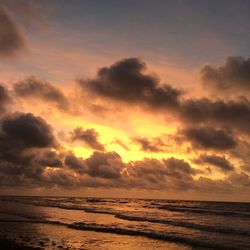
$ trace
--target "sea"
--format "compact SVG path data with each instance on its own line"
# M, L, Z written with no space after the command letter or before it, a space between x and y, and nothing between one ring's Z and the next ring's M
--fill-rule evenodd
M25 246L29 246L39 249L78 249L109 250L118 249L124 250L167 249L171 250L202 249L250 250L250 203L193 201L172 200L140 199L61 197L30 197L0 196L0 237L11 239Z

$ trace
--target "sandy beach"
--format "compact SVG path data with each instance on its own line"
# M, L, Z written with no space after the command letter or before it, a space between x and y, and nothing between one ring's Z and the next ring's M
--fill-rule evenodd
M125 250L155 250L159 249L170 250L188 250L192 249L199 250L204 249L249 250L249 203L229 203L182 201L126 199L96 199L65 197L2 197L0 203L0 233L3 249L11 249L11 247L29 247L41 249L100 250L120 249Z
M0 233L0 245L1 249L15 249L19 250L40 249L56 250L54 249L77 250L96 250L100 249L105 250L115 249L128 250L132 249L135 250L151 250L155 249L172 250L188 250L192 248L183 245L174 243L154 240L151 240L144 237L136 237L124 235L119 235L89 231L80 231L66 228L61 226L30 223L19 223L1 222L0 225L1 228Z

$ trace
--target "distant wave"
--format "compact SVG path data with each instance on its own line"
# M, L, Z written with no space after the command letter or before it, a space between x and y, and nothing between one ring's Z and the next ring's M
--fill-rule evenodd
M82 205L78 205L61 203L60 205L61 200L57 200L43 199L38 201L37 199L21 199L18 197L0 197L0 201L7 201L33 205L39 206L52 207L56 207L64 209L73 210L84 210L87 206L88 203L94 203L98 204L107 203L129 203L128 201L120 200L110 200L98 198L87 198L80 201L84 204ZM234 211L221 209L203 208L198 206L172 205L160 205L159 203L151 202L150 205L141 205L145 208L158 209L179 212L200 213L205 214L203 213L225 216L237 216L250 217L250 210L244 211ZM71 201L74 201L74 199L70 198ZM65 201L67 202L68 197Z
M230 234L234 234L246 236L250 236L250 232L237 229L229 228L222 228L206 225L178 221L168 220L163 220L161 219L144 217L127 215L120 212L114 211L106 211L87 208L82 210L86 211L84 212L103 214L109 214L113 215L117 218L130 221L141 221L153 223L163 224L187 228L210 232L225 233Z
M170 211L183 212L195 213L206 214L211 214L223 216L237 216L246 217L250 217L250 213L248 212L235 211L221 210L217 210L209 209L194 207L182 206L178 206L164 205L157 208Z
M244 231L239 229L227 228L223 228L206 225L198 224L187 222L169 220L137 216L133 216L124 214L120 212L114 211L103 210L99 210L91 208L73 208L69 206L59 206L59 208L69 210L83 210L84 212L102 214L108 214L112 215L117 218L124 220L133 221L155 223L169 225L174 226L203 231L228 234L247 236L250 236L250 232L248 231ZM31 219L42 222L45 221L44 218L25 215L18 213L0 212L1 213L18 216L24 217L28 219Z
M250 236L250 232L237 229L227 228L222 228L206 225L178 221L164 220L153 218L146 218L142 217L132 216L121 214L116 214L115 217L126 220L133 221L144 221L152 223L157 223L170 225L174 226L183 227L187 228L194 229L211 232L224 233L241 235L246 236Z
M0 200L5 201L15 202L32 205L48 207L55 207L63 209L72 210L83 210L86 212L109 214L113 214L114 213L106 210L103 210L99 208L97 209L89 206L90 204L94 204L115 203L128 203L128 201L120 200L114 201L116 200L110 200L98 198L87 198L82 200L83 204L79 205L60 203L62 201L54 201L47 199L37 201L32 199L23 199L23 200L13 197L2 197ZM157 203L151 202L150 205L145 205L141 207L148 208L165 210L175 212L193 213L202 214L207 214L223 216L238 216L243 217L250 218L250 211L235 211L219 209L202 208L197 206L187 206L181 205L177 206L171 205L161 205Z
M250 236L250 231L244 231L239 229L227 228L222 228L208 225L196 224L195 223L178 221L153 218L137 216L125 215L126 211L122 212L110 209L104 208L95 208L87 206L83 206L62 204L56 204L44 202L21 201L17 200L11 200L9 201L20 202L26 204L38 206L53 207L68 210L81 210L88 213L104 214L108 214L112 215L117 218L124 220L133 221L142 221L152 223L164 224L174 226L187 228L197 230L211 232L230 234L246 236ZM159 208L164 209L172 211L177 211L181 210L182 212L207 213L212 214L227 215L231 215L231 211L213 210L199 209L195 207L179 206L172 206L166 205ZM237 212L233 212L233 215L241 215L239 216L245 215L245 213ZM23 215L17 214L18 217ZM35 218L39 220L41 218Z

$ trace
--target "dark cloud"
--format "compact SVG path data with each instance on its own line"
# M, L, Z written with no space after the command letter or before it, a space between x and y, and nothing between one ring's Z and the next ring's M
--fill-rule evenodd
M87 172L87 166L85 162L82 158L77 157L71 152L72 153L68 153L65 158L65 162L66 166L72 169L76 172L82 174Z
M221 66L206 65L201 71L203 83L205 87L209 87L212 91L217 91L221 94L230 92L234 93L240 91L250 91L250 59L245 59L241 57L229 57L227 60L225 65Z
M166 166L168 170L168 174L177 178L181 178L183 174L193 176L200 172L191 167L190 164L185 161L181 159L177 159L172 157L173 158L166 159L168 160L163 160L163 161Z
M212 101L206 98L201 99L191 99L186 101L182 103L179 113L180 117L186 122L190 123L203 124L211 124L214 126L228 126L236 129L240 132L250 133L250 126L249 128L250 120L250 104L247 100L237 101L229 101L227 102L222 100Z
M63 187L70 186L76 187L77 185L82 186L92 186L96 185L107 186L111 186L115 185L116 180L122 177L121 171L126 165L118 154L114 152L109 152L105 153L95 152L87 159L78 158L72 153L61 151L61 153L57 153L57 145L50 126L41 118L31 114L17 113L2 117L0 124L0 174L4 176L4 181L0 181L1 185L20 186L25 186L30 187L34 186L51 187L58 185ZM105 181L95 181L96 177ZM86 182L81 183L83 177ZM111 180L115 180L112 185ZM52 167L54 170L50 170Z
M151 138L151 139L144 137L136 137L132 138L132 140L133 142L139 144L141 148L141 150L148 152L153 152L157 153L158 152L162 152L166 151L166 145L161 138Z
M186 162L183 160L171 158L160 161L160 160L146 158L140 161L133 161L128 163L124 163L118 154L114 152L100 153L102 152L94 152L90 157L86 159L79 158L70 152L65 159L65 165L80 175L80 178L84 178L84 183L79 185L96 187L100 186L104 187L135 188L158 189L188 189L192 188L193 176L201 172L193 168Z
M155 190L182 190L180 191L194 190L204 192L209 192L213 191L227 193L233 191L232 186L237 184L240 187L249 185L249 178L246 174L236 175L230 175L227 180L219 180L215 181L211 179L202 177L196 180L194 177L202 171L192 168L186 161L180 159L172 158L162 160L150 159L145 158L144 160L124 163L119 155L114 152L109 152L105 153L95 152L87 159L83 159L75 156L72 152L60 153L53 151L53 148L41 148L39 149L34 149L19 153L17 157L6 160L1 157L0 166L0 186L9 187L25 187L29 188L36 187L51 188L55 187L66 188L67 190L82 187L99 188L107 188L138 189ZM244 182L238 184L238 180Z
M141 188L156 189L166 189L185 190L192 189L194 180L193 176L200 172L191 167L188 163L183 160L174 158L165 159L161 161L160 160L144 158L146 159L139 161L131 162L127 168L128 175L127 177L131 187Z
M226 172L233 171L234 169L233 165L223 156L213 155L209 155L203 154L198 157L198 158L194 160L195 163L200 164L208 164L216 167L222 171Z
M30 186L34 183L38 183L46 167L62 167L62 162L58 153L52 150L57 144L53 135L51 128L42 118L32 115L34 114L16 113L14 114L10 114L1 118L0 125L0 173L4 175L5 179L4 183L15 186L20 186L25 185Z
M19 50L23 49L25 44L23 36L17 24L13 19L5 7L0 3L0 54L1 56L5 56L7 57L15 55Z
M48 82L41 80L33 76L31 76L22 81L18 82L19 83L14 84L14 91L17 96L24 98L30 97L35 98L39 98L45 101L56 104L59 109L64 110L68 110L69 106L68 100L60 90Z
M124 102L130 105L137 105L153 112L161 111L163 115L169 115L171 113L174 117L178 117L185 123L191 124L195 123L201 125L218 126L222 127L227 126L236 129L242 133L250 133L250 102L245 98L232 101L228 100L214 100L206 98L192 99L185 98L182 92L168 85L161 84L157 77L144 73L146 67L145 63L136 58L124 59L115 63L109 67L105 67L100 69L96 78L89 80L80 79L78 82L84 92L90 93L94 96L104 98L108 98L118 102Z
M98 138L99 134L94 130L96 129L88 129L84 130L83 128L79 127L78 127L71 132L71 140L74 141L80 141L84 143L87 146L95 150L104 151L105 149L104 145L102 145L99 141L98 143Z
M117 153L113 152L104 153L98 152L94 152L92 156L86 160L86 164L88 169L87 172L90 176L95 177L100 177L104 178L113 179L120 178L121 176L121 171L124 166L120 156Z
M31 148L42 148L51 146L55 145L55 139L53 135L50 127L42 118L34 116L33 114L15 113L17 114L12 114L5 117L1 120L1 130L0 134L1 142L1 148L10 147L18 148L20 150Z
M176 178L180 178L180 176L184 177L184 175L190 176L194 175L198 172L197 171L191 167L188 163L183 160L174 158L164 159L162 161L154 159L145 158L144 160L132 162L131 169L133 169L134 173L138 177L149 174L152 174L157 176L159 180L164 177L168 176ZM127 171L130 171L129 167Z
M210 178L204 177L201 176L197 181L193 183L193 189L198 191L201 192L206 193L210 195L213 193L230 194L234 193L235 191L237 192L235 188L235 183L227 179L224 179L214 180Z
M42 184L44 188L52 188L59 187L60 189L73 190L80 187L81 186L89 186L81 179L83 178L76 177L75 173L73 173L69 171L67 171L67 169L60 169L57 171L51 171L43 173L44 174L40 176L40 180L36 180L35 186L39 188Z
M72 153L68 153L65 158L65 165L76 172L82 175L85 174L91 177L97 177L107 179L117 179L121 177L121 170L125 167L125 163L123 163L121 158L117 153L113 152L106 152L106 153L95 151L89 158L85 159L84 159L77 157Z
M181 133L185 136L187 140L191 142L192 146L195 148L207 149L220 150L226 150L234 148L237 144L236 140L233 135L229 131L210 127L198 127L194 128L188 128L181 131Z
M71 134L71 141L78 141L97 151L87 158L79 158L72 152L68 152L66 148L59 148L53 135L51 127L41 118L30 114L18 113L1 116L0 127L0 185L51 187L59 186L64 188L87 187L95 187L158 190L203 190L207 192L214 190L223 190L227 193L235 185L248 186L249 181L248 170L245 159L249 154L248 135L243 133L250 133L250 104L247 98L236 101L215 100L207 99L183 99L180 91L166 85L162 85L156 77L145 73L145 64L137 59L125 59L99 71L96 79L78 81L83 89L97 96L136 106L140 105L148 110L155 111L160 110L165 116L170 110L175 117L179 116L182 126L179 136L192 144L194 149L201 149L217 151L228 150L226 156L212 155L202 155L195 161L200 164L208 164L228 173L224 180L214 180L200 176L197 180L197 175L204 174L203 170L195 169L185 160L173 158L159 160L155 159L145 159L138 161L124 162L116 152L105 152L105 148L98 140L98 133L93 129L76 128ZM61 109L67 109L67 100L61 92L49 83L33 78L29 78L14 85L15 96L40 98L49 103L55 103ZM144 151L153 152L165 152L167 146L163 137L150 138L136 137L131 139L138 144ZM230 156L241 159L241 164L245 164L242 168L246 173L237 174L233 171L235 167L227 160ZM4 105L8 103L10 99L9 91L0 85L0 103ZM122 142L118 140L114 141L128 151L129 147ZM243 139L247 141L243 146Z
M62 153L58 153L49 149L47 150L43 150L35 151L36 155L35 157L35 161L40 165L48 167L61 168L63 167L63 159L64 155Z
M157 109L174 108L178 105L178 99L181 93L180 91L168 85L161 85L158 79L154 76L144 73L146 68L146 64L137 58L128 58L117 62L109 67L101 68L98 72L96 79L88 80L80 79L79 83L82 88L89 91L95 95L115 100L119 102L124 102L131 104L145 105L149 108Z
M8 186L26 186L31 189L34 186L43 187L54 186L58 183L49 183L45 182L44 178L46 174L46 169L50 168L54 169L51 172L58 169L62 169L63 160L62 156L54 151L50 148L40 148L38 149L30 149L20 152L15 149L10 150L7 152L6 150L0 157L0 172L4 177L5 181L3 182L0 181L0 184Z
M241 186L250 187L250 178L248 174L242 172L240 173L233 172L229 177L228 179L233 183L236 185Z
M129 174L130 178L132 176L134 179L141 178L141 181L147 181L152 182L158 184L165 180L165 178L168 174L167 168L163 162L159 160L151 158L145 158L145 159L138 161L131 162L129 167L127 170Z

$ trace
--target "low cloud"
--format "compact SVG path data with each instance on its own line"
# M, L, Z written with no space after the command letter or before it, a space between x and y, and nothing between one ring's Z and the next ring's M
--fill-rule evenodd
M20 186L24 185L31 186L33 182L39 183L40 177L44 171L45 167L50 166L63 166L56 152L52 151L52 149L57 147L57 143L53 135L51 127L43 119L32 114L18 113L14 114L10 114L1 118L0 127L1 125L0 134L0 173L4 176L4 180L0 181L2 185L7 185Z
M13 88L16 95L17 96L23 98L38 98L46 102L52 103L57 105L58 108L62 110L68 110L69 106L68 100L60 90L46 81L41 80L33 76L31 76L17 83L15 83Z
M151 139L144 137L136 137L132 138L132 141L140 146L143 151L147 152L151 152L155 153L159 152L163 152L167 150L167 146L162 139L157 137L158 138L151 138Z
M193 176L199 173L183 160L172 158L163 160L149 159L125 163L117 152L100 152L96 151L89 157L85 159L75 156L74 153L65 151L57 152L57 145L50 126L41 118L31 114L17 113L4 117L1 122L0 147L1 151L0 158L0 174L4 177L0 184L3 186L35 186L52 187L56 185L63 187L78 187L83 186L98 187L141 188L152 188L152 182L154 189L169 188L177 189L192 188Z
M125 163L123 163L121 158L117 153L113 152L106 152L106 153L95 151L89 158L85 159L84 159L77 157L72 153L68 153L65 159L65 164L71 169L82 175L85 174L89 175L91 177L101 178L108 179L117 179L121 177L121 172L125 165Z
M82 174L86 172L87 171L87 167L85 162L84 159L80 158L81 157L77 157L71 152L67 153L67 154L65 158L65 165L74 171L80 174Z
M234 172L229 176L229 180L233 183L238 186L250 187L250 176L247 174L243 172L238 173Z
M100 152L94 152L92 156L91 156L86 160L86 164L88 168L87 172L90 176L95 177L100 177L110 179L116 179L121 177L121 171L124 166L124 165L121 158L117 153L113 152L102 153Z
M191 144L192 144L193 148L203 149L220 150L228 150L233 148L237 146L237 142L233 135L228 131L222 129L218 129L210 127L197 127L195 128L187 128L181 131L181 132Z
M215 126L227 126L233 129L237 129L241 133L245 133L250 134L250 126L249 128L250 120L250 103L248 100L234 101L225 101L221 100L213 101L209 99L205 98L199 99L191 99L187 100L182 103L178 113L179 117L187 124L209 124Z
M104 145L102 145L98 140L98 138L99 134L94 130L96 129L88 129L84 130L83 128L79 127L78 127L71 132L71 141L79 141L85 143L83 144L95 150L104 151L105 149Z
M126 168L127 178L129 181L131 187L139 188L158 189L158 190L162 189L185 190L192 189L194 185L194 180L193 176L200 172L193 168L185 161L181 159L172 158L160 160L150 158L146 158L143 160L129 163L129 166Z
M229 172L234 171L234 167L233 166L229 161L228 159L227 159L223 156L213 155L209 155L203 154L198 157L198 158L194 160L195 163L200 165L205 164L209 164L207 165L213 166L220 170L224 172Z
M2 152L6 152L5 148L17 148L21 151L28 148L41 148L53 146L56 144L55 139L52 133L51 127L41 118L29 113L28 114L20 113L11 114L4 117L1 121L1 130L0 135Z

